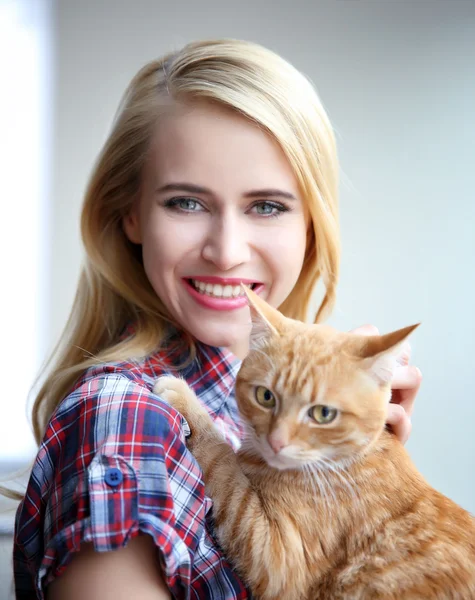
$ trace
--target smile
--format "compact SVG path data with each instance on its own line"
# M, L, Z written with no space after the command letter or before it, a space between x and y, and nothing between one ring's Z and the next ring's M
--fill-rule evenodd
M227 284L225 285L201 281L194 279L189 279L190 283L194 286L196 290L203 294L217 298L235 298L241 296L245 296L245 292L242 289L241 285L235 285ZM253 289L256 287L258 283L253 283L251 284L244 284Z
M195 301L205 308L224 311L238 309L247 306L247 298L244 291L242 290L241 283L249 287L258 294L265 286L261 283L244 279L224 279L213 277L201 277L197 278L184 278L183 281L187 290Z

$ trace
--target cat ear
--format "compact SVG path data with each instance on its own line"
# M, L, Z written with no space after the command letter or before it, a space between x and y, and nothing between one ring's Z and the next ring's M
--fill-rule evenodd
M279 335L279 325L284 318L281 313L268 304L248 287L241 284L245 292L248 299L250 310L252 326L250 336L250 350L262 347L269 338L275 335Z
M358 336L358 340L353 347L353 353L362 359L362 365L374 378L381 385L385 385L391 382L396 366L396 359L399 351L408 337L420 324L416 324L381 336Z

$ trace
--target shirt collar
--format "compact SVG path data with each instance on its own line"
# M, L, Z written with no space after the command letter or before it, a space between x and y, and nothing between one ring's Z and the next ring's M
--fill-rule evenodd
M236 377L242 362L228 350L224 348L210 346L198 341L194 341L196 350L194 357L191 353L190 345L186 335L172 325L168 325L164 339L159 350L145 359L145 373L154 380L165 373L183 378L207 407L212 417L216 417L226 403L230 402L234 403L234 390Z

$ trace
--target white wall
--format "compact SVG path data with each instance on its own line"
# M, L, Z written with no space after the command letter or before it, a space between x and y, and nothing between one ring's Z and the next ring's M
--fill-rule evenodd
M50 321L52 342L64 323L72 300L82 252L78 240L78 212L88 173L108 129L122 91L136 70L145 62L194 38L237 37L257 41L279 52L311 77L318 89L338 132L343 174L341 207L344 251L338 307L331 322L344 329L370 321L385 331L421 320L423 325L413 338L414 357L426 377L417 401L413 435L407 447L429 482L475 513L475 445L474 306L475 210L473 177L475 173L475 2L458 0L390 1L345 0L276 2L267 0L226 3L211 0L170 2L155 0L62 0L57 3L57 69L54 195Z
M0 359L9 382L0 395L0 472L14 468L36 449L29 423L26 417L25 402L47 347L49 258L48 253L49 205L48 201L51 127L51 87L50 8L50 0L35 0L34 5L28 0L0 0L0 182L1 224L0 245L1 279L0 309L2 316ZM0 509L0 530L3 516Z
M0 184L1 222L0 246L1 280L0 309L2 316L0 362L3 367L4 384L0 398L0 477L23 465L36 449L26 413L26 400L31 385L50 341L48 333L48 286L50 278L48 236L50 211L48 203L51 123L50 118L52 105L49 86L52 66L50 40L51 0L0 0ZM16 504L0 496L0 600L13 599L12 574L12 537L13 517Z

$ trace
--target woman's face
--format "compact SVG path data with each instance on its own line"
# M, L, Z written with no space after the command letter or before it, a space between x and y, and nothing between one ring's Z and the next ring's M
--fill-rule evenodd
M227 347L241 358L246 354L250 323L249 308L239 286L241 281L250 285L273 306L278 307L292 291L302 268L306 244L307 214L294 176L282 151L269 136L245 118L229 110L209 104L201 103L174 112L162 119L157 129L143 177L141 197L131 214L124 220L124 228L131 241L142 244L144 268L154 290L177 321L197 339L209 345Z

